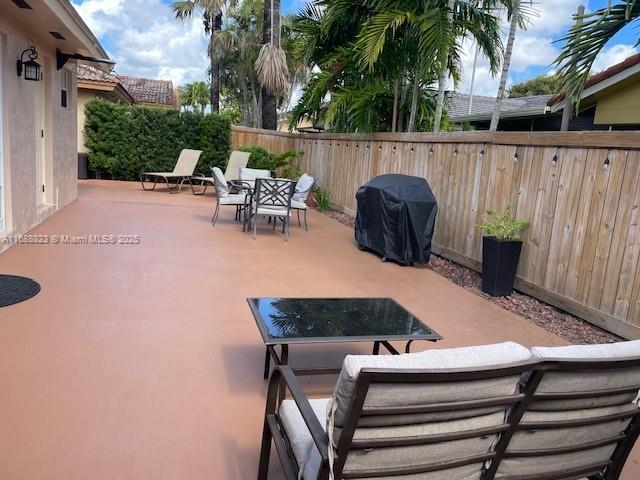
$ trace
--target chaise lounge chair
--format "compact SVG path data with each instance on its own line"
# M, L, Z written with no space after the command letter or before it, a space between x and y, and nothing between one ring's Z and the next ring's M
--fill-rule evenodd
M237 151L233 151L230 156L224 174L229 186L232 190L232 193L238 193L239 189L233 184L240 179L240 170L246 167L251 154L247 152ZM214 185L214 176L206 177L202 175L194 175L192 178L191 188L194 195L204 195L209 185ZM193 181L200 182L199 185L203 189L197 190L194 188Z
M514 343L429 351L396 356L346 356L332 398L307 400L293 371L287 366L278 367L271 376L268 391L258 478L267 480L271 443L275 444L287 480L378 478L389 480L571 480L585 478L603 480L617 480L640 431L638 392L640 388L640 341L613 344L529 349ZM285 384L293 399L279 399L281 386Z
M140 179L143 190L148 191L155 190L156 186L159 181L164 181L170 193L179 193L185 181L191 182L191 178L201 155L203 151L197 150L183 149L180 154L175 166L173 172L141 172ZM153 186L148 189L145 185L145 181L149 182L153 179ZM170 183L174 182L176 186L172 188Z

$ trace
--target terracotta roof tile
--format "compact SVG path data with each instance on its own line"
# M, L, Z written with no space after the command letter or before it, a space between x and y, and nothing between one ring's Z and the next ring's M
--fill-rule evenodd
M81 64L77 64L77 75L79 80L112 83L118 83L118 76L114 73L108 73L91 65Z
M123 76L121 75L118 77L120 82L131 95L136 103L164 105L175 106L174 90L172 82L169 81Z

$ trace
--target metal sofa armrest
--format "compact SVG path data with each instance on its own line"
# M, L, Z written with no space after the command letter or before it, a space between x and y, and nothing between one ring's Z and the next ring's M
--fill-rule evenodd
M328 449L329 447L329 438L314 412L293 371L289 366L277 366L272 373L269 383L267 399L267 415L276 413L276 401L282 382L286 387L294 400L323 461L328 463L329 459Z

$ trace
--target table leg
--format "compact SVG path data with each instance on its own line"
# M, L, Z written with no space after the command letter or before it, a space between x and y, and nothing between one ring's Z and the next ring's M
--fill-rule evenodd
M379 353L380 347L380 343L379 341L375 341L374 343L373 350L373 355L378 355Z
M399 355L399 352L387 341L381 341L380 343L393 355Z
M410 353L410 348L413 341L414 340L411 340L407 342L405 349L405 353Z
M279 365L288 365L288 344L281 344L281 351ZM280 383L279 398L279 402L285 399L286 393L286 384L283 377Z
M269 378L270 368L270 357L271 355L268 347L266 347L265 350L265 356L264 373L263 377L264 379L268 379Z

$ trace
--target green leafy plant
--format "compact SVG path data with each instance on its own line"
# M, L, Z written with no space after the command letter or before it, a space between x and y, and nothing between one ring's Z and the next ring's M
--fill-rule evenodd
M86 104L85 143L88 149L90 168L98 178L105 178L119 180L138 180L139 173L143 171L172 171L181 150L185 148L202 150L203 153L196 168L197 173L209 173L212 166L223 166L229 157L231 138L231 122L219 114L203 115L197 112L170 110L126 105L109 102L97 97Z
M510 207L507 208L501 212L497 212L490 209L486 209L485 222L477 227L486 235L494 237L499 240L514 241L520 240L520 234L529 227L530 222L525 220L520 220L512 217Z
M258 146L243 147L239 150L251 153L248 163L248 168L262 169L271 171L273 175L294 179L290 176L286 175L282 173L293 174L297 173L294 167L297 168L296 160L302 157L302 152L296 151L289 151L279 154L274 154L269 152L263 148ZM299 177L299 169L297 175Z
M330 204L331 204L329 192L322 188L317 188L315 192L315 196L317 205L317 209L322 212L327 212L330 208Z

